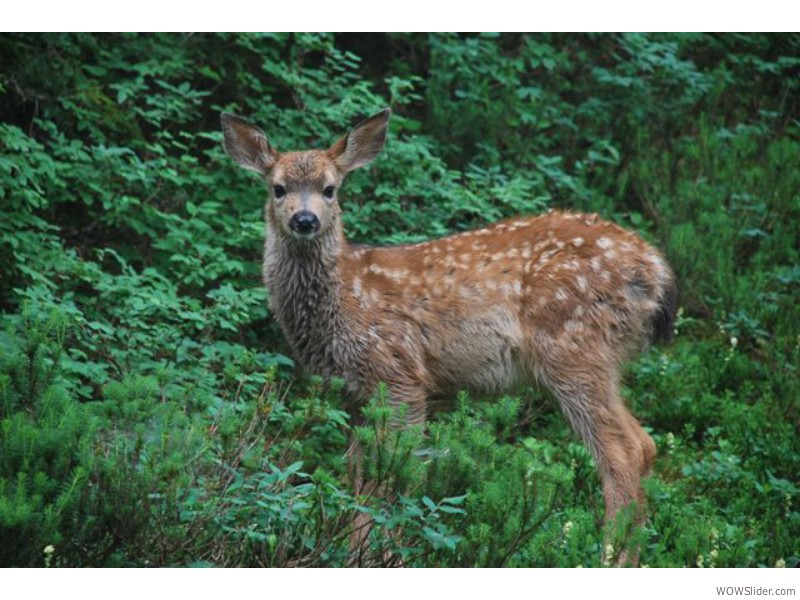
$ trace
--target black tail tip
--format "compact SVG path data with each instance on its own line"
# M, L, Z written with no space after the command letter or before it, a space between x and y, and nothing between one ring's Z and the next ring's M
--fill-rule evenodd
M674 337L674 332L675 322L678 305L678 290L676 281L673 276L664 291L657 311L654 315L651 324L651 341L654 343L666 343L671 341Z

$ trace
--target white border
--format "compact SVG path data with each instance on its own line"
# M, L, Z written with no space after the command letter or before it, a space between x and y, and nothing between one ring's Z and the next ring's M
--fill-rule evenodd
M295 2L278 0L206 2L170 2L162 0L142 0L132 3L117 3L106 0L37 0L33 2L5 2L3 8L2 31L296 31L486 31L697 31L788 31L800 29L800 3L783 0L763 0L757 3L741 0L712 1L692 0L649 1L643 0L404 0L302 0Z
M800 587L797 571L789 569L629 569L507 569L426 569L372 570L318 569L314 570L268 569L219 570L161 569L146 570L9 569L2 571L4 589L10 597L41 598L79 598L83 600L140 600L144 598L190 598L194 600L237 598L290 598L324 600L359 600L363 598L378 598L382 600L470 599L493 600L497 598L532 599L538 598L640 600L710 599L736 597L717 594L717 586L746 586L751 589L790 588L796 592L793 596L768 596L774 598L798 598ZM768 597L754 592L749 597Z

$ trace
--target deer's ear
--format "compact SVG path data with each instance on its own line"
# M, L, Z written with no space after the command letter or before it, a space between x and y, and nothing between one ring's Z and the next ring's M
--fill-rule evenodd
M374 159L381 151L385 143L388 125L391 114L391 110L387 108L360 123L347 135L335 143L328 151L329 156L333 159L339 170L345 173L365 165Z
M222 129L224 136L224 145L227 152L234 161L243 167L261 174L266 174L274 165L279 155L270 145L263 131L257 127L232 114L223 112L220 117Z

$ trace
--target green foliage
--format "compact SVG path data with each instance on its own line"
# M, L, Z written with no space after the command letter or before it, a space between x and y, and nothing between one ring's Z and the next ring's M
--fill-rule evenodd
M223 155L217 113L229 109L260 124L278 149L328 146L360 119L389 104L394 110L389 143L380 160L350 176L341 194L347 233L358 243L418 241L552 206L594 211L638 231L665 250L682 287L676 343L644 354L626 373L627 396L660 447L654 475L648 483L650 521L638 534L642 563L656 566L796 566L800 560L800 446L800 322L797 299L800 295L800 39L797 35L611 34L594 35L220 34L170 35L11 34L0 37L0 531L2 566L219 565L600 566L602 499L592 459L537 390L498 399L459 397L452 413L438 416L423 430L395 430L383 390L362 414L347 415L339 383L300 376L269 314L260 278L263 191ZM383 494L353 494L345 455L351 435L363 445L362 469L382 485ZM347 545L354 513L371 516L368 548L358 556Z
M0 530L3 534L2 563L21 565L44 559L41 553L46 544L59 543L79 512L80 494L87 484L87 464L91 459L91 438L97 423L64 390L54 385L65 328L64 316L53 312L45 322L33 322L28 314L23 315L25 322L24 337L4 340L10 352L3 354L0 370L0 404L2 408L0 426Z

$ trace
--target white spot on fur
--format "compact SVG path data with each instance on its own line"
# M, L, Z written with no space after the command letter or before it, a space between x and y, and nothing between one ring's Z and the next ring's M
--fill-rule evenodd
M359 302L360 307L364 310L368 310L372 308L373 304L371 296L373 296L370 292L365 294L361 295Z
M548 250L540 255L538 263L540 264L544 264L548 262L556 252L556 250Z
M469 269L473 266L474 262L474 258L471 254L467 254L461 256L458 263L456 264L457 268L464 269Z
M573 245L577 247L581 247L584 243L584 239L581 237L577 237L572 240Z
M368 267L368 271L377 275L381 275L398 283L405 283L409 274L409 271L402 269L386 269L377 264L372 264Z
M662 259L657 255L652 253L648 253L644 255L648 261L654 266L657 273L657 277L659 281L663 284L668 278L668 273L664 263Z
M578 276L577 281L578 288L583 292L586 292L588 288L587 281L585 277L583 276Z
M560 301L566 301L569 297L566 291L563 287L562 287L557 290L557 291L555 295L555 298Z
M606 249L613 247L613 243L609 238L605 237L601 237L597 239L596 244L598 246L601 248Z

